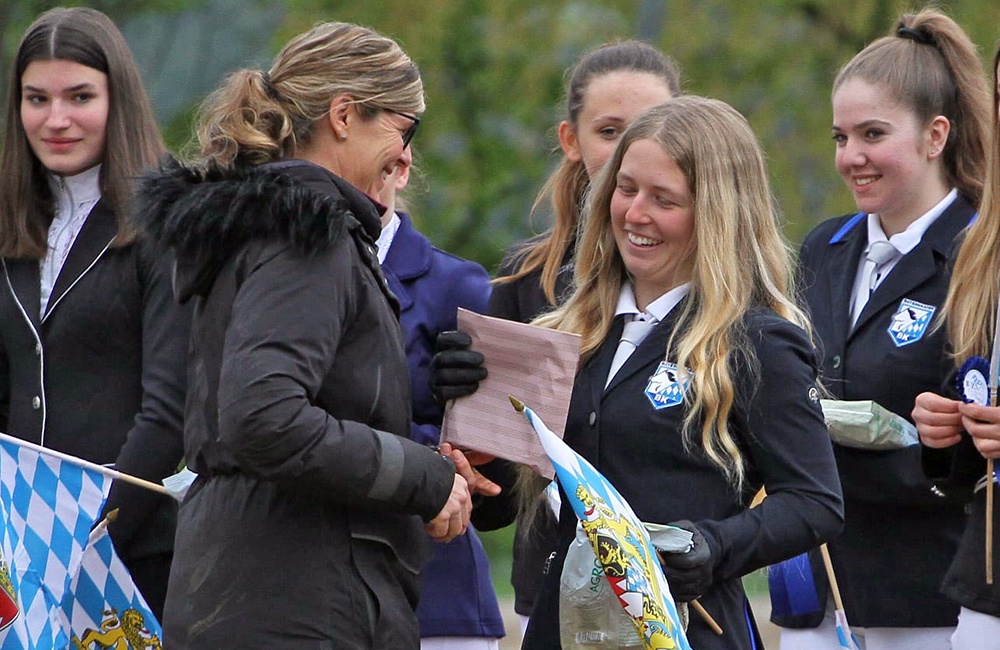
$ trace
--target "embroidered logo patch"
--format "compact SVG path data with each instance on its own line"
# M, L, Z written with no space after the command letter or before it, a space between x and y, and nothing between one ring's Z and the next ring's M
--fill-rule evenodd
M645 394L656 410L675 406L683 402L684 393L688 386L689 380L681 380L678 373L676 364L662 361L654 374L650 377L649 382L645 390Z
M903 299L897 311L893 316L890 326L887 331L896 346L900 347L911 344L921 339L931 322L936 307L908 299Z

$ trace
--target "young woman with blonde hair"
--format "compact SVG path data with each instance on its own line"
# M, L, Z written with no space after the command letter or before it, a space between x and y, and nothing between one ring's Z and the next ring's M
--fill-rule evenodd
M513 247L501 264L489 303L488 314L510 320L527 322L557 306L569 293L572 282L572 263L584 196L593 178L610 156L623 131L643 111L680 94L680 70L676 62L649 44L631 40L601 45L585 53L567 73L565 116L557 127L562 158L538 196L534 209L548 203L554 223L545 233ZM545 565L555 543L555 523L545 500L531 497L521 516L514 542L511 578L515 593L515 611L520 615L523 629L534 601ZM444 400L467 395L476 389L482 358L461 348L469 344L466 335L448 333L439 339L439 346L455 345L459 350L442 352L435 360L435 380L438 396ZM504 460L482 469L507 486L503 496L480 503L474 513L474 524L486 531L509 525L516 517L515 473ZM443 378L442 372L458 375ZM528 486L522 492L537 492Z
M684 96L645 112L626 130L595 184L588 202L575 264L575 290L562 307L535 322L582 335L581 367L575 383L564 439L612 481L643 521L676 524L694 532L695 546L688 554L660 558L676 600L698 599L726 632L720 638L698 616L691 619L687 637L698 650L759 648L759 636L739 578L748 572L820 544L839 530L842 513L840 490L818 399L813 349L805 329L810 325L792 298L791 265L769 189L763 154L746 120L726 103ZM523 647L528 650L559 648L559 586L561 569L578 520L564 497L559 526L560 543L531 616ZM770 496L762 506L749 511L750 498L764 485Z
M909 418L917 394L938 389L950 366L944 330L930 326L947 295L955 238L972 220L982 195L990 92L975 47L957 23L935 10L901 16L889 35L870 44L841 69L833 85L832 98L836 167L854 197L858 211L822 223L805 238L800 257L800 279L822 351L822 379L835 400L871 400L903 418ZM889 451L833 444L845 495L846 520L843 535L828 544L847 615L857 637L870 650L948 648L958 609L939 590L948 559L954 555L965 518L963 496L939 491L923 475L919 445ZM792 650L838 648L832 600L818 556L812 559L819 609L807 614L775 614L771 619L783 626L782 647Z
M924 446L924 469L941 489L972 493L971 511L955 557L944 576L941 591L961 607L955 632L951 640L952 648L966 650L988 650L995 647L1000 633L1000 554L993 550L993 585L987 584L985 579L986 481L996 479L985 475L986 458L1000 459L1000 408L966 403L954 392L948 391L944 397L932 391L919 394L912 414ZM946 319L955 370L971 356L991 357L995 343L996 311L1000 290L997 277L1000 266L1000 52L999 48L994 59L993 129L980 216L967 232L957 255L943 315ZM994 522L1000 516L994 504Z

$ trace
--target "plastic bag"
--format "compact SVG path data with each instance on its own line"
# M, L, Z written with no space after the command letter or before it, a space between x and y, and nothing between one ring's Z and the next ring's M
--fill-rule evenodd
M642 643L630 618L624 611L608 580L588 538L582 527L578 523L575 538L568 550L560 580L560 637L563 650L597 650L642 647Z
M871 400L849 401L823 399L821 404L828 429L832 440L840 445L854 448L874 450L888 450L908 447L919 443L919 435L913 424Z

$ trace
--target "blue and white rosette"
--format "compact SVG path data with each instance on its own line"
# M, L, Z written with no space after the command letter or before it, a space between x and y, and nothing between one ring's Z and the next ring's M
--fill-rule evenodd
M990 389L988 377L990 376L990 364L986 359L980 356L972 356L963 363L956 376L955 387L965 403L973 403L985 406L990 406Z
M985 358L978 356L972 356L963 363L956 376L956 389L965 403L973 403L986 406L990 406L990 364ZM1000 484L1000 466L994 466L994 481ZM984 477L982 484L986 482Z

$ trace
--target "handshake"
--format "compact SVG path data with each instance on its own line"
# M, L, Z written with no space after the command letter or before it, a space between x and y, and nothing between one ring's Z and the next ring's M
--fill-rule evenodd
M470 522L473 503L472 495L495 496L500 493L501 487L488 479L474 469L474 465L480 465L493 459L488 455L452 449L448 443L442 443L439 448L439 453L452 459L455 465L456 471L451 492L443 508L425 527L427 534L436 541L447 542L459 535L464 534Z

